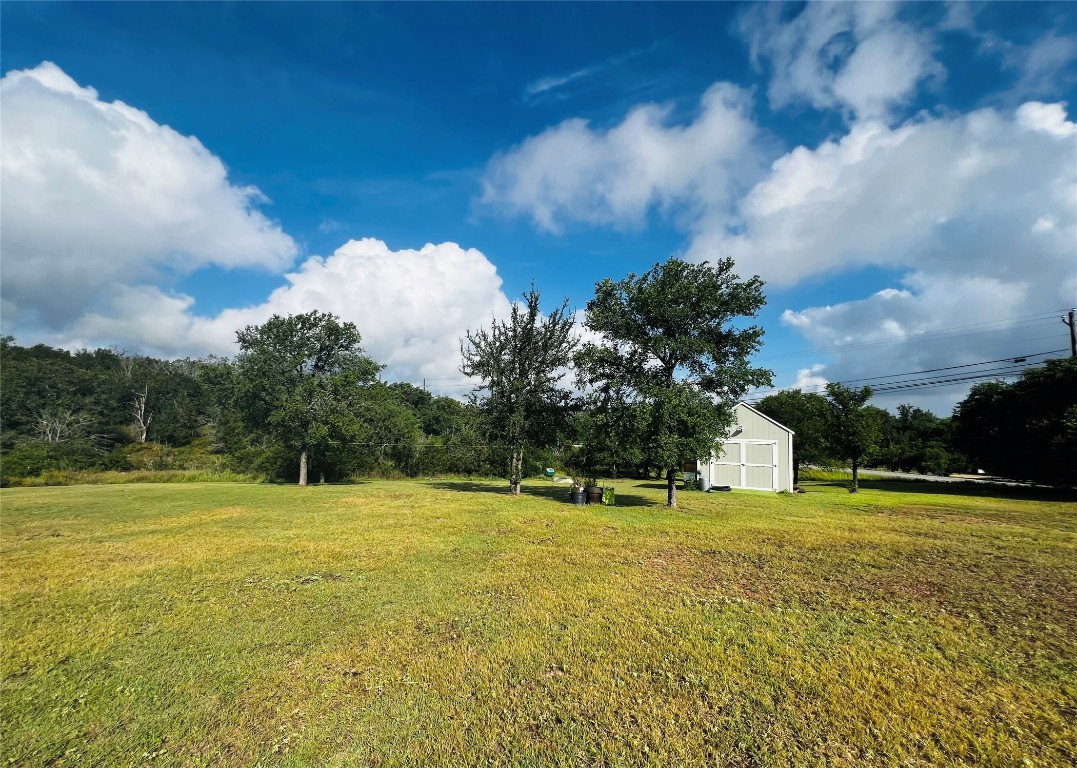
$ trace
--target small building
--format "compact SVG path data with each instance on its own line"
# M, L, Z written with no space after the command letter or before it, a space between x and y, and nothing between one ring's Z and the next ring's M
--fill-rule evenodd
M757 490L788 491L793 490L793 431L743 402L739 402L734 409L734 420L729 437L720 445L708 462L698 462L698 468L705 487L720 486Z

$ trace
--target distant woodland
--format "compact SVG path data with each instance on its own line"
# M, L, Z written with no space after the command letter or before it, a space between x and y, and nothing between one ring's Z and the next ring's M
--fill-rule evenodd
M275 481L294 481L298 472L293 448L251 419L240 367L234 359L162 360L106 349L71 352L40 345L25 348L6 336L0 342L0 391L2 399L1 473L3 485L58 482L74 472L182 471L200 473L206 478L237 476ZM991 382L976 385L948 418L905 405L893 413L870 407L875 431L861 466L933 473L976 471L1039 482L1069 484L1077 483L1077 360L1065 358L1026 372L1015 383ZM325 439L310 460L311 482L339 482L367 476L470 475L508 477L511 455L485 417L481 399L465 402L433 394L409 383L384 383L375 379L356 383L346 402L346 426L337 438ZM619 459L607 438L591 460L581 460L579 447L589 445L596 427L585 401L567 402L555 438L525 451L523 476L535 476L548 466L600 475L642 475L652 470L638 456ZM820 405L816 419L793 425L802 461L833 467L843 462L827 444L826 397L796 394L820 401L797 409L803 415ZM757 407L791 421L778 396L764 399Z

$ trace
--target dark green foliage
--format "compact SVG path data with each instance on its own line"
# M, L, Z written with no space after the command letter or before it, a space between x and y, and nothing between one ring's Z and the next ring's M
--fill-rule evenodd
M462 358L461 373L481 380L480 390L487 394L475 402L486 426L489 440L504 446L507 452L511 493L518 496L523 472L523 458L525 445L541 447L555 444L563 428L572 397L559 385L578 341L573 334L574 320L566 302L544 317L540 309L540 294L532 287L523 297L524 301L515 303L507 320L494 320L489 328L469 332L461 347Z
M904 472L918 472L924 474L946 475L964 469L967 460L953 449L951 420L939 417L923 409L906 404L898 405L897 415L886 414L881 425L882 435L878 449L870 459L874 465Z
M794 484L799 482L800 464L824 465L829 463L831 454L828 443L828 431L830 408L826 399L819 394L803 392L799 390L788 390L766 397L759 402L756 409L794 431L794 449L793 458Z
M645 430L647 409L644 405L611 398L604 403L592 397L590 407L583 410L574 419L575 443L581 447L573 451L571 467L577 475L601 475L615 478L632 473L641 473L645 471L645 460L639 437Z
M772 372L751 367L747 359L760 348L764 329L757 326L737 327L742 317L754 317L765 302L759 277L740 282L731 259L695 265L673 258L640 276L632 274L620 281L606 279L597 284L594 299L588 303L586 327L603 337L600 344L586 344L575 359L580 383L591 389L590 406L597 412L596 439L589 451L607 461L638 461L666 472L668 505L676 506L675 474L684 460L710 456L715 444L729 431L734 403L751 387L770 385Z
M882 424L885 412L866 404L872 395L872 389L866 386L862 388L850 388L837 383L830 383L825 386L830 408L828 437L829 453L848 462L852 471L851 493L858 493L858 472L864 458L874 451L881 437Z
M249 429L266 432L296 455L299 467L298 484L307 485L307 458L315 454L325 460L333 454L333 443L349 442L367 435L351 407L358 388L372 381L381 368L361 351L359 333L353 323L341 323L334 315L313 311L305 314L283 317L276 314L261 326L249 326L236 333L241 351L237 359L237 400Z
M12 478L36 476L49 470L83 469L94 466L100 457L92 448L81 442L67 442L59 444L50 444L37 441L20 443L4 454L0 463L0 484L7 486Z
M972 461L972 468L981 468L992 474L1052 484L1077 484L1077 359L1048 360L1043 367L1027 370L1016 383L990 382L974 386L967 397L955 407L953 418L955 443Z
M109 351L71 353L41 345L27 348L16 345L11 337L4 337L0 342L0 388L3 394L2 423L4 447L10 447L19 439L33 439L40 434L39 423L42 417L55 418L69 417L80 422L84 433L111 435L119 428L121 405L113 402L112 392L116 389L117 355Z
M294 445L268 427L274 407L260 397L271 391L263 385L272 379L254 377L237 362L217 357L200 360L163 361L105 350L71 353L42 346L23 348L7 337L0 345L4 402L3 482L37 476L45 472L99 471L103 470L236 472L295 482L299 474ZM361 360L354 386L339 387L340 400L325 441L310 449L314 480L342 481L357 475L412 476L443 474L491 475L494 471L477 409L447 397L437 397L409 384L387 385L371 381L374 363ZM139 442L132 423L133 394L146 393L147 441Z

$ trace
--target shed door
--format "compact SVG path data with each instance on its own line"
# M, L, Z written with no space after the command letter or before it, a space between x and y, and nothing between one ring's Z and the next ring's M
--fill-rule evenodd
M731 440L723 443L723 455L711 462L711 485L728 485L741 488L763 490L778 490L777 441L757 440Z

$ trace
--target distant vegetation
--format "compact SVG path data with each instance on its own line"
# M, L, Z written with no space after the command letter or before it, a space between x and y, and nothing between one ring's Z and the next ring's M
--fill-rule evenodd
M770 371L750 369L746 359L760 347L762 328L736 329L736 321L752 317L764 302L761 279L737 280L731 260L693 265L673 258L640 276L598 283L586 325L598 341L584 346L574 363L580 380L593 386L588 400L574 397L565 375L578 343L568 302L544 315L534 288L515 305L508 319L468 333L461 347L461 371L480 382L466 405L405 383L385 384L377 379L383 366L365 355L356 325L317 311L271 319L236 332L240 351L235 359L164 361L107 350L72 353L43 346L20 348L10 336L2 340L4 410L2 483L9 485L67 483L89 471L178 470L307 482L346 480L357 476L508 475L513 493L519 494L521 479L556 464L577 476L658 471L667 477L669 506L676 506L674 475L684 459L708 451L730 423L733 404L752 386L770 384Z
M909 404L899 405L895 414L869 405L871 389L850 390L830 383L826 396L791 390L763 398L756 408L795 431L795 458L798 465L836 466L845 464L938 475L983 470L988 474L1042 483L1077 485L1077 359L1048 360L1044 366L1024 371L1017 383L989 382L974 385L968 396L955 407L952 417L944 418ZM856 393L855 423L850 417L850 397Z
M0 343L0 372L3 398L2 473L4 484L64 483L92 472L167 471L163 477L179 477L181 473L205 473L201 479L268 479L295 482L299 473L297 454L282 436L253 423L250 400L245 401L241 366L235 361L219 358L168 361L103 349L73 353L44 346L20 347L9 336ZM331 434L311 451L312 480L341 481L353 476L496 475L503 464L497 445L488 445L475 408L448 397L437 397L412 384L358 383L350 394L347 429ZM526 468L531 475L541 470L535 463ZM536 454L534 462L550 457Z
M162 473L153 479L298 480L300 450L308 452L310 481L340 482L359 477L483 476L508 478L513 450L505 431L505 412L493 408L488 397L464 403L406 383L386 384L375 379L380 366L352 343L330 379L296 384L307 388L299 401L270 402L263 396L278 389L264 364L247 353L236 359L162 360L103 349L74 353L45 346L22 347L8 336L0 340L0 390L2 397L0 480L5 486L107 482ZM857 466L936 474L974 471L1051 484L1077 484L1077 360L1064 358L1025 372L1016 383L991 382L976 385L948 418L907 404L890 413L866 403L859 407L865 419L854 432L860 440ZM653 426L643 402L622 385L582 401L548 395L542 423L529 428L530 444L520 454L519 475L533 478L548 465L586 475L655 476L668 474L668 458L661 453L669 438L642 439ZM796 430L795 453L801 463L835 467L853 455L835 444L834 397L785 391L760 401L758 409ZM295 407L306 399L324 410L325 418L307 424Z

